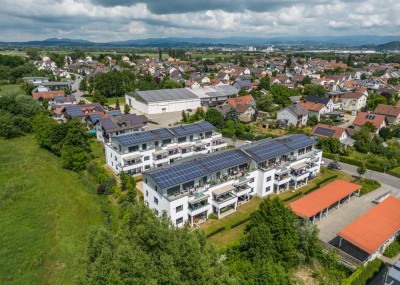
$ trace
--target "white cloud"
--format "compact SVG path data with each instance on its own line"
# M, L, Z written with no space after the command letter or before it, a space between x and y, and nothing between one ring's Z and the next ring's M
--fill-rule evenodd
M62 36L73 38L83 38L98 41L108 41L138 38L179 36L186 37L202 36L207 37L245 36L252 37L315 35L335 34L340 35L369 34L400 35L400 0L388 0L384 2L380 0L338 0L334 1L320 0L306 0L302 1L290 0L280 1L276 0L260 1L218 0L220 1L200 0L172 1L167 8L164 0L139 1L135 0L113 0L107 3L122 4L124 5L106 5L94 4L93 0L2 0L2 8L0 12L0 41L19 41L34 40ZM179 13L175 11L190 11ZM94 3L103 3L99 0Z

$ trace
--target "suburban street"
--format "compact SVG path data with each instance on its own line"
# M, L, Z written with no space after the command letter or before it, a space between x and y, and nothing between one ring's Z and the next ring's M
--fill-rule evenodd
M85 99L81 96L84 95L84 92L79 90L79 86L81 81L82 81L82 76L78 74L73 74L77 77L72 85L72 90L76 90L77 91L71 94L75 96L77 102L78 102L83 99Z

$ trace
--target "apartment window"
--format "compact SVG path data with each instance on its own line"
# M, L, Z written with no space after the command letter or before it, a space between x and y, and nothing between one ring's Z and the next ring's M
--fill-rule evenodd
M155 143L155 147L158 147L159 146L159 142L157 140Z
M183 217L176 219L176 224L184 223L183 222Z
M267 177L266 181L268 182L271 181L272 176L268 176L270 177Z
M155 196L154 199L155 200L153 200L156 205L158 205L158 200Z
M132 146L128 148L128 152L132 152L137 151L139 150L139 146L137 144L136 146Z
M147 179L146 177L145 181L146 185L148 183Z
M156 192L158 189L158 187L156 185L155 188Z
M144 156L144 161L146 161L150 159L150 156Z
M146 170L150 169L150 165L145 165L144 169L145 167L145 171Z
M110 157L112 158L112 153L110 153Z
M159 211L156 209L154 209L155 214L158 216L159 215Z
M266 192L269 192L271 187L269 186L265 188Z
M145 150L147 149L147 144L142 144L142 149Z
M186 142L186 137L180 137L182 138L178 138L178 143Z
M299 150L298 153L300 155L304 154L305 150L304 148L303 148Z
M166 139L162 141L163 145L168 144L172 143L171 142L171 139Z
M149 194L147 190L146 191L146 197L148 197L148 193Z
M114 160L117 161L117 157L115 155Z
M176 207L176 213L177 213L183 210L183 205L179 205L181 206Z

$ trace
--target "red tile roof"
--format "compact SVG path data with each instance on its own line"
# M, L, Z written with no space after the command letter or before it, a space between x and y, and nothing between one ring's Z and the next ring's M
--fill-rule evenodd
M378 105L374 111L374 113L389 116L398 117L400 114L400 109L398 106L394 106L382 104L378 104Z
M398 231L400 230L400 200L391 196L373 208L338 233L338 235L347 241L368 253L371 254L378 250L380 246Z
M235 108L238 104L248 105L250 103L254 102L254 97L253 99L252 95L244 95L246 96L242 96L234 98L228 98L227 101L231 106Z
M36 92L32 93L32 95L33 99L37 100L41 98L44 99L53 99L57 96L65 96L65 94L64 90L59 90L57 91L52 91L40 92Z
M363 126L366 122L370 122L373 123L374 127L377 129L379 129L381 127L382 123L385 119L385 116L383 115L371 113L363 112L359 112L361 113L358 113L353 123L356 126Z
M346 129L341 127L334 126L330 126L325 124L317 124L313 130L312 133L313 136L323 137L325 138L329 137L331 138L340 139L340 138L345 130L346 132ZM318 128L321 128L335 131L332 136L323 135L318 132L317 131Z
M310 218L344 198L361 188L361 185L356 184L352 183L342 180L337 180L324 186L317 190L291 203L289 206L295 214L301 217L305 217Z
M310 101L308 102L299 102L299 104L306 108L309 112L310 111L320 112L325 106L324 104L320 103L310 102Z

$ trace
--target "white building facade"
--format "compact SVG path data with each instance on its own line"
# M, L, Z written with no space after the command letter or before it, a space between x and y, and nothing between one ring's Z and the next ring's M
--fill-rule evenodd
M206 121L198 123L192 124L160 129L111 137L111 142L105 145L106 165L116 173L123 171L128 174L134 175L143 171L167 165L181 158L189 157L195 155L211 153L215 152L227 147L227 143L223 139L221 134L216 132L214 126Z
M144 172L143 177L143 191L145 203L159 215L165 211L175 226L182 227L186 222L192 226L206 220L212 212L219 218L235 212L238 206L249 201L251 195L264 197L273 193L279 193L291 188L296 189L308 183L308 180L314 178L320 170L322 151L314 148L315 140L304 135L293 135L275 139L267 139L244 146L238 149L234 149L212 154L185 162L178 162L168 166Z

